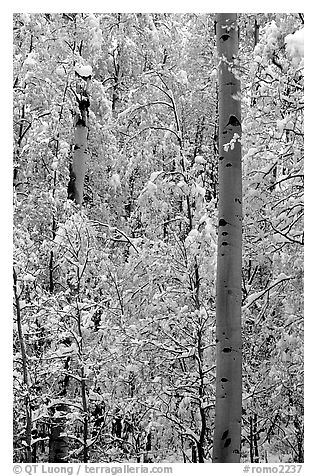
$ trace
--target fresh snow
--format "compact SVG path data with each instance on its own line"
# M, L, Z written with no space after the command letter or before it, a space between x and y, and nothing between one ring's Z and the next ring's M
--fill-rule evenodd
M110 180L110 184L116 193L117 189L121 188L121 184L120 177L118 173L113 173L113 174Z
M149 181L152 182L154 182L159 175L163 173L163 170L161 170L159 171L153 172L150 177Z
M156 192L157 188L157 186L151 181L148 182L146 187L148 192L150 192L150 194Z
M285 38L286 48L288 54L294 58L298 58L300 59L304 57L304 28L301 29L296 31L295 33L287 35Z
M195 157L195 163L198 164L204 164L206 163L206 159L205 159L201 156L199 155Z
M84 77L88 77L92 75L92 67L89 65L85 65L85 66L77 64L75 67L75 71L79 76Z
M31 53L28 54L27 57L24 62L24 65L32 66L36 65L35 54L31 52Z

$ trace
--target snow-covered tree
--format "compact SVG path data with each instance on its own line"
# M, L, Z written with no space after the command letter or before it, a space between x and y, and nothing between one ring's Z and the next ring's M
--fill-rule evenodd
M14 309L14 459L18 462L164 462L208 462L212 461L216 382L216 273L219 196L218 159L221 143L218 124L220 90L214 14L120 13L19 14L14 14ZM302 382L303 106L303 16L298 14L239 14L240 47L233 74L240 79L243 135L241 139L244 202L242 291L243 381L241 459L255 461L303 461ZM229 155L241 142L228 143Z

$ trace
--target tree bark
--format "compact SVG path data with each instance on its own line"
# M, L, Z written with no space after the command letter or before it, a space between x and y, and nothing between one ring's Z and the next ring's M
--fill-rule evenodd
M76 120L75 126L74 143L75 141L73 156L73 160L70 171L70 178L68 186L68 198L74 200L78 205L82 205L83 197L84 178L85 176L87 164L86 158L87 154L87 144L88 130L86 124L85 126L78 116Z
M83 201L84 180L87 168L88 144L88 124L89 106L90 104L88 96L88 87L90 79L80 79L81 82L77 88L77 98L79 111L76 115L75 120L74 145L73 154L73 160L70 169L70 179L68 185L68 198L75 201L75 203L81 206Z
M146 436L146 441L144 457L144 463L152 463L151 451L152 447L152 436L151 431L150 429Z
M68 410L67 405L61 402L52 409L54 413L51 420L49 440L49 462L54 463L67 463L69 454L69 440L66 431L66 419L65 417ZM66 375L60 384L62 387L59 395L61 398L65 398L67 393L67 389L69 382L69 377ZM64 369L68 372L70 358L68 357L65 362Z
M216 345L217 349L216 382L216 399L213 461L217 463L236 463L240 461L242 388L241 355L241 301L242 295L241 288L242 266L242 189L241 166L241 145L238 139L241 137L241 105L239 97L240 91L240 84L232 69L233 63L238 53L238 34L236 22L237 14L223 13L217 15L217 46L220 59L219 71L219 214L216 297Z
M61 417L55 417L52 424L50 433L49 448L49 463L68 463L68 438L65 432L65 419L62 415ZM64 412L66 409L66 405L61 404L54 409L58 412Z

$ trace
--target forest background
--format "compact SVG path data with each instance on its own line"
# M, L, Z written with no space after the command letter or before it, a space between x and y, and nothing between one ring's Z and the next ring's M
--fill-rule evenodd
M11 192L10 190L9 197ZM9 133L8 136L10 135ZM3 289L5 288L4 286ZM98 9L97 8L97 10L98 10ZM152 9L151 8L151 10L152 10ZM128 11L128 10L127 9L127 11ZM11 134L11 131L10 132ZM309 165L310 165L310 164L309 163ZM10 174L9 173L9 175L10 175ZM7 219L7 221L8 221L8 220Z

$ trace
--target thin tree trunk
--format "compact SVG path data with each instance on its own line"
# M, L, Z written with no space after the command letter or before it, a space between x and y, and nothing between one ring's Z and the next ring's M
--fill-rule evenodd
M89 430L88 411L86 378L84 364L82 364L81 369L81 396L82 400L83 420L84 421L83 428L83 462L86 463L88 462L88 432ZM82 363L84 359L83 356L83 340L81 324L81 318L80 311L78 311L78 331L80 338L79 353Z
M260 26L258 22L257 23L257 18L255 18L254 25L254 47L258 44L259 40L259 32Z
M219 71L219 217L217 271L216 328L217 363L216 370L216 399L213 461L217 463L235 463L240 461L242 380L241 375L241 303L242 249L242 190L241 167L241 145L238 139L241 135L241 105L238 96L240 92L240 84L232 70L232 64L238 53L238 34L236 22L237 14L223 13L217 15L217 43L220 60Z
M24 338L22 324L20 301L17 285L17 277L15 269L13 267L13 286L15 303L16 311L16 316L18 335L20 345L22 361L23 377L23 383L25 395L24 399L25 413L25 432L26 454L25 463L32 463L32 449L31 445L32 441L32 412L30 398L30 394L29 383L27 357Z
M198 357L197 361L198 365L198 373L200 382L198 392L199 390L200 408L199 407L201 422L199 440L197 444L198 459L199 463L204 463L204 449L206 429L206 414L205 409L202 404L205 394L205 387L203 365L203 355L202 330L202 322L200 322L200 328L197 334L197 351ZM199 277L197 281L197 287L199 282ZM199 309L198 306L199 302L197 302L197 309Z
M84 416L83 435L83 462L86 463L88 462L88 407L86 395L86 379L84 369L83 367L81 370L81 389L82 403Z
M182 435L180 435L181 443L181 449L183 457L183 463L186 463L186 454L184 448L184 440Z
M303 429L301 424L297 416L296 416L294 420L295 433L297 441L297 454L295 462L299 463L303 463L304 461L304 455L303 436Z
M87 378L85 372L84 359L83 350L84 352L83 344L82 323L81 312L79 308L79 304L77 300L76 304L77 308L77 329L79 337L78 352L81 363L82 361L80 373L81 381L81 389L80 387L82 403L83 421L83 462L86 463L88 462L88 435L89 427L88 414L87 391L87 386L86 382ZM78 266L77 269L77 292L79 296L80 290L80 274ZM119 438L121 438L121 430L120 434Z
M121 79L122 74L121 69L121 44L113 53L113 66L114 70L113 74L114 80L112 94L112 111L115 116L117 112L117 107L119 103L120 99L120 95L119 90ZM121 27L120 29L121 17L122 13L117 13L117 31L119 37L120 33Z
M255 463L259 463L259 459L258 442L258 435L257 418L257 414L254 414L254 419L253 417L254 425L253 435L254 441L254 461Z
M197 447L195 443L193 441L192 446L192 463L197 463Z
M249 436L249 440L250 458L250 462L252 463L254 462L253 455L253 420L252 416L250 416L249 421L249 425L250 431Z

